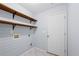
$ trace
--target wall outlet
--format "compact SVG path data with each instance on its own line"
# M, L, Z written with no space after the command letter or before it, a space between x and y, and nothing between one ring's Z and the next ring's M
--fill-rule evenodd
M30 37L30 34L28 34L28 37Z
M30 43L30 46L32 46L32 43Z

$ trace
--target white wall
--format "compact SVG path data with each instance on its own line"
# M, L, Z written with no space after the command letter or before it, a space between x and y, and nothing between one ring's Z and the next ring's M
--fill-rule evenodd
M69 32L68 37L69 35L68 40L68 55L75 56L79 56L79 3L71 3L73 4L69 4L68 9L68 22L69 26L68 29L69 27Z
M35 33L35 35L33 39L34 39L33 42L33 46L44 49L47 49L47 24L46 17L45 13L40 13L42 14L39 14L35 16L38 21L36 24L38 27Z
M62 11L60 10L65 10L66 6L65 8L65 5L59 5L61 6L57 6L53 8L49 9L48 10L36 15L37 16L35 16L38 21L37 24L38 27L34 37L33 45L40 48L45 49L47 50L48 48L48 37L47 39L48 31L48 21L46 20L53 19L53 17L52 19L53 15L57 14L55 13L60 13ZM52 15L52 17L49 16Z
M34 29L30 30L29 31L29 27L17 26L15 28L14 32L20 35L19 38L16 39L14 38L13 37L12 25L5 24L1 24L0 22L0 55L20 55L27 50L31 48L31 45L30 45L32 42L32 37L34 33ZM3 17L12 19L12 14L9 13L2 10L0 10L0 17ZM29 23L30 21L24 18L17 16L16 15L14 21L16 19L18 21L25 22ZM30 33L31 37L28 36Z

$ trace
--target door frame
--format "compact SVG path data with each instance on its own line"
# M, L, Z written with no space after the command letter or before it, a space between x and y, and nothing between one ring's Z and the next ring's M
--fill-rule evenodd
M64 23L64 56L68 56L68 25L69 27L68 22L68 4L66 2L65 6L65 10ZM47 40L49 37L49 35L47 35ZM49 53L50 53L49 51L48 53L48 49L47 50L48 54ZM51 54L53 54L52 52ZM48 34L48 31L47 32ZM55 55L56 55L56 54L55 53Z
M65 33L64 31L64 38L65 36L64 40L64 44L65 42L64 47L64 55L67 56L68 56L68 25L69 27L68 22L68 4L66 4L65 7L66 7L65 12L64 21L65 19L64 29Z

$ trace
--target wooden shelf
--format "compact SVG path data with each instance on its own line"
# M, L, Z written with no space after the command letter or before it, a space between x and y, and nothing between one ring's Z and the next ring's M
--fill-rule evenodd
M25 18L29 20L36 21L34 22L38 21L33 18L24 14L23 13L16 10L12 8L1 3L0 4L0 9L1 9L10 13L14 13L12 14L17 13L15 14L21 17Z
M11 20L13 19L9 19L1 17L0 18L0 23L9 24L22 26L32 27L33 28L37 28L37 26L30 24L25 23L17 21L13 20L15 19Z

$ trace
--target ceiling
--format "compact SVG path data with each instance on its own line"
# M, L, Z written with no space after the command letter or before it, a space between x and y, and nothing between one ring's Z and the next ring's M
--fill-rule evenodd
M57 5L59 5L59 3L19 3L19 5L20 5L28 10L34 14L37 14L51 8Z

